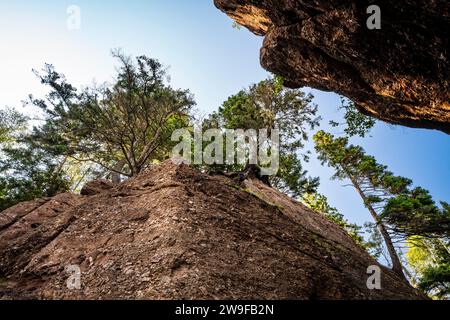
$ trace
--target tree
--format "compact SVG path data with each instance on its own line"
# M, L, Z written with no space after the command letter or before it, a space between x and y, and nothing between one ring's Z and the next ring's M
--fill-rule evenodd
M57 163L52 155L35 148L32 145L32 141L26 139L27 120L29 119L13 109L0 110L0 211L23 201L31 200L38 197L52 196L59 192L67 190L67 185L62 172L57 173Z
M315 128L319 123L321 117L317 117L317 106L312 103L313 95L307 95L300 90L284 88L282 77L274 77L260 82L251 86L247 89L241 91L227 99L219 109L206 122L206 127L210 127L226 129L241 129L245 130L252 129L256 130L265 129L278 129L280 133L280 167L277 175L270 178L271 185L276 188L294 197L299 197L306 192L312 192L318 187L318 179L308 177L306 171L302 169L302 164L299 152L304 147L304 143L308 138L308 130ZM307 160L309 154L302 154L303 160ZM235 165L232 170L240 171ZM227 166L220 166L221 171Z
M366 249L370 255L374 258L378 260L383 257L385 261L389 261L389 253L385 251L385 246L383 245L384 241L382 236L378 229L377 223L369 222L364 223L364 228L367 236L365 241Z
M448 206L445 202L442 211L438 208L426 189L418 187L412 188L412 180L399 176L395 176L392 172L388 171L386 166L377 163L374 157L367 155L361 147L349 145L348 138L336 138L332 135L320 130L314 137L319 159L335 169L334 178L341 180L348 179L359 194L368 210L372 216L384 241L392 263L392 269L400 275L403 275L401 262L394 245L393 235L397 241L413 236L437 237L448 236L449 228L449 217Z
M388 250L392 265L392 269L399 275L404 277L402 265L395 249L393 241L385 225L381 220L380 216L386 202L390 198L406 191L411 182L410 180L400 177L396 177L383 166L377 163L374 158L365 154L364 150L360 147L348 145L348 138L335 138L330 134L320 130L314 137L317 152L322 163L326 163L335 169L335 173L334 178L341 180L348 179L359 194L375 222Z
M0 131L0 211L23 201L31 200L37 197L53 196L57 193L67 190L67 184L64 175L60 169L58 163L52 155L38 148L33 144L33 140L27 139L27 124L28 118L13 109L1 110Z
M168 158L173 144L170 139L173 130L188 125L189 110L195 104L189 91L172 89L166 82L166 73L159 61L143 56L137 57L135 61L116 50L112 55L119 60L119 67L114 83L100 86L93 85L82 90L78 90L67 82L64 76L56 72L53 66L47 64L41 74L35 71L43 84L49 87L50 93L43 99L36 99L31 94L28 103L38 107L43 111L44 121L33 128L32 132L27 131L27 119L17 112L9 109L0 112L0 140L2 147L0 158L0 211L19 202L41 197L48 197L70 190L78 190L81 182L90 177L97 177L101 174L111 176L115 182L120 182L120 175L133 176L145 169L153 161Z
M450 299L450 241L443 239L429 238L418 236L408 238L408 249L407 256L408 262L412 269L414 274L413 279L413 284L430 295L440 299Z
M68 181L56 158L44 150L30 146L26 141L21 141L21 143L16 145L3 148L2 152L3 154L0 160L0 211L24 201L32 200L36 198L51 197L62 192L68 191L69 187Z
M450 237L450 204L441 201L442 209L438 207L427 190L417 187L406 193L402 193L395 197L388 200L380 218L391 226L392 231L398 234L403 234L409 237L420 236L428 238L435 238Z
M143 56L137 57L134 61L119 51L114 51L113 56L118 59L120 65L114 83L88 87L80 92L66 81L64 76L56 72L52 65L46 65L42 74L37 73L43 84L50 87L50 92L45 99L36 99L30 95L30 103L40 108L46 116L45 123L41 126L34 128L32 138L43 148L65 157L69 157L82 162L92 162L98 164L111 173L115 182L119 182L118 175L132 177L146 169L153 160L161 160L168 157L172 146L170 139L173 130L188 126L190 108L195 104L192 96L188 90L175 90L166 83L166 73L159 61Z
M0 143L3 147L6 143L10 143L15 140L18 133L25 129L27 121L27 118L15 110L16 109L7 108L0 111Z

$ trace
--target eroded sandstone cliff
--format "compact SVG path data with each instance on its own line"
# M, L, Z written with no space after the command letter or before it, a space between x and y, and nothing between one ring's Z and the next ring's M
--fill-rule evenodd
M0 213L0 298L7 299L281 299L416 299L423 297L388 269L382 267L382 290L369 290L366 285L368 266L378 264L339 227L325 218L257 180L236 181L224 176L209 176L184 165L176 165L168 161L116 187L102 181L88 185L83 196L63 194L53 198L26 202ZM67 288L68 266L79 266L81 273L81 290Z
M388 122L407 126L437 129L450 134L450 64L449 60L450 4L449 0L408 0L402 1L334 0L214 0L217 7L226 13L238 23L258 35L265 36L264 44L261 53L261 62L264 68L276 74L284 76L289 87L313 87L321 90L337 92L353 100L362 112ZM373 3L381 8L381 29L369 30L367 26L367 7Z

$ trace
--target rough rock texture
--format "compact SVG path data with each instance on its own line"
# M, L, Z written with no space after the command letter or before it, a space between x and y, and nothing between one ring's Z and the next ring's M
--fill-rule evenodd
M226 176L209 176L184 165L176 165L168 161L132 179L92 196L60 195L52 199L39 200L18 205L0 214L0 279L0 298L7 299L297 299L417 299L424 298L389 270L382 266L382 290L368 290L366 268L378 264L338 226L258 180L247 180L240 184ZM69 290L66 285L69 276L66 272L67 265L79 265L82 272L80 290Z
M337 92L353 100L362 112L388 122L414 127L438 129L450 134L450 64L449 60L450 4L449 0L410 0L396 1L380 0L376 2L365 0L214 0L216 6L255 34L266 36L261 53L261 63L267 70L285 77L289 87L309 86L322 90ZM375 3L380 7L382 23L380 30L369 30L366 23L369 16L367 9L369 5Z
M103 179L99 179L101 180L97 180L87 183L81 190L81 195L90 196L95 195L101 193L106 190L113 188L114 185L111 181Z

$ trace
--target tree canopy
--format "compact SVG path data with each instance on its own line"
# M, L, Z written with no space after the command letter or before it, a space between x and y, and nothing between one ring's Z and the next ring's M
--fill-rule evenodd
M308 132L318 126L320 119L317 115L317 106L312 103L313 96L297 89L289 89L283 86L283 77L273 77L253 85L247 89L241 91L227 99L218 110L207 121L207 126L229 129L256 129L278 129L280 134L280 167L277 175L270 178L271 185L296 198L305 193L312 192L318 187L319 179L309 177L307 171L303 169L302 160L308 160L309 153L303 150L305 142L308 138ZM234 171L240 168L233 168Z
M395 175L383 165L378 163L374 157L366 154L362 147L350 145L347 137L336 138L332 135L323 131L319 131L314 138L319 159L333 168L335 172L334 178L341 180L349 180L362 199L364 204L372 216L384 241L389 253L393 268L398 274L403 274L401 261L395 248L395 241L407 238L414 235L439 236L448 235L448 221L450 217L448 213L448 206L444 202L444 210L439 209L427 190L419 187L412 188L412 181L407 178Z
M169 158L177 142L171 141L172 134L178 129L193 130L195 100L189 90L175 89L169 83L167 71L158 60L146 56L130 57L115 49L112 53L118 64L113 81L99 85L94 84L78 89L49 63L40 71L34 71L43 86L49 90L45 97L28 96L27 105L37 107L43 115L43 119L34 122L10 107L0 111L0 211L20 202L42 197L50 197L62 192L77 190L90 178L111 178L116 184L124 177L136 176L154 163ZM315 150L320 161L334 169L334 179L349 181L374 220L365 225L371 237L365 237L361 227L348 221L345 215L329 204L327 197L318 192L319 179L310 176L304 168L311 154L306 148L309 136L320 124L321 120L312 95L297 89L286 88L282 77L274 76L243 89L230 97L212 114L201 122L202 130L217 128L219 138L229 130L268 130L269 136L271 132L279 131L279 171L267 179L273 187L301 202L340 226L359 244L377 259L384 254L398 275L409 278L417 287L434 297L445 298L450 297L450 240L450 203L436 203L427 189L414 185L412 180L394 174L361 147L350 143L351 136L366 138L375 123L373 119L361 113L353 102L343 99L340 109L344 111L344 124L330 121L332 127L344 125L344 136L338 137L321 130L314 135ZM210 172L246 172L245 164L204 164L200 167ZM402 260L404 251L398 244L407 244L406 260ZM202 137L203 148L207 141ZM272 143L269 137L265 144Z

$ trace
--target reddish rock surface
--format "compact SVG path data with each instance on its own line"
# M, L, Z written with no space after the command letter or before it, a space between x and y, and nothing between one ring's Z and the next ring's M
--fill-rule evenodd
M81 190L81 195L90 196L95 195L101 193L106 190L113 188L114 184L111 181L103 179L99 179L101 180L97 180L87 183Z
M184 165L178 166L169 161L116 186L91 196L81 196L62 194L54 198L27 202L0 213L0 297L4 299L419 299L423 297L389 270L382 266L382 290L367 290L367 267L378 264L339 227L322 216L257 180L246 180L241 184L225 176L209 176ZM69 275L66 271L68 265L78 265L81 270L81 290L69 290L66 284Z
M381 10L381 30L371 30L367 29L367 7L375 2L366 0L214 0L216 6L241 25L258 35L265 36L261 57L262 66L273 73L284 76L288 87L313 87L321 90L337 92L353 100L362 112L388 122L407 126L437 129L450 134L450 61L449 57L450 13L450 1L444 0L375 1Z

